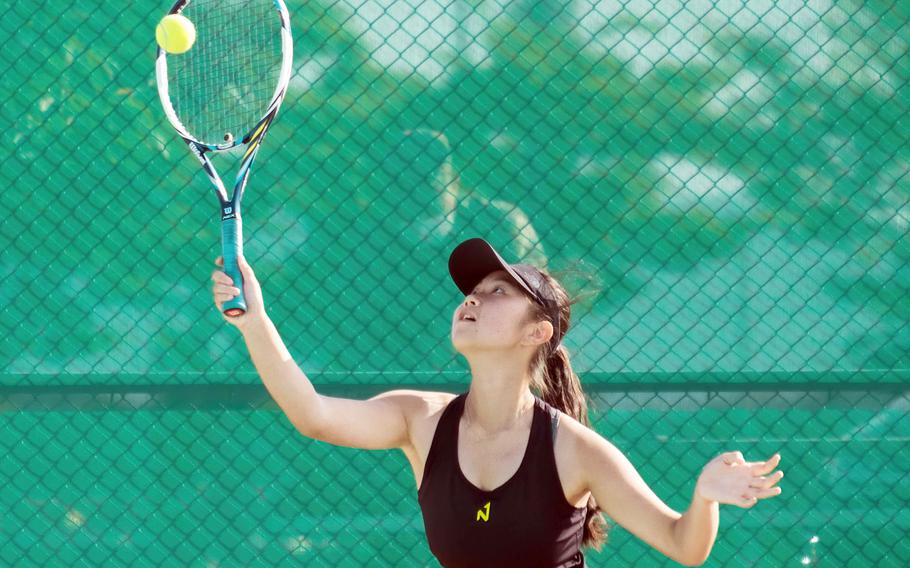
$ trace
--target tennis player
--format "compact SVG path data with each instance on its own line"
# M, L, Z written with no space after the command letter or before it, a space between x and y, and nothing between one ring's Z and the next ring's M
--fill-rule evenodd
M508 264L487 241L472 238L456 246L449 259L450 275L466 297L453 312L451 337L454 348L466 358L472 375L468 392L460 394L406 390L393 390L363 401L319 395L291 357L264 308L260 287L250 266L240 258L248 309L244 316L225 319L241 330L254 364L268 391L297 429L307 437L346 447L402 450L413 470L430 550L445 567L585 567L583 547L600 548L606 538L603 513L666 556L687 566L698 566L708 558L718 531L720 503L750 508L760 501L780 494L779 453L766 461L748 463L739 451L724 452L706 464L697 479L691 504L684 514L677 513L656 496L621 451L589 427L585 397L562 341L570 326L570 305L566 291L553 277L527 264ZM239 292L224 273L216 270L212 275L214 301L218 307Z

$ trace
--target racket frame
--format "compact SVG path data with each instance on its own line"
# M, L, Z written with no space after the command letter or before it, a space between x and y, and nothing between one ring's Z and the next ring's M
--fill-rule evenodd
M276 88L265 113L242 138L229 140L222 144L207 144L196 139L178 117L169 97L166 51L158 46L156 58L156 79L159 97L168 120L200 163L214 189L221 209L222 255L224 263L224 272L231 277L240 294L222 305L222 312L231 318L244 314L247 308L243 290L243 279L237 261L243 255L240 205L252 165L265 135L275 117L287 91L293 63L293 44L288 10L283 0L272 0L281 22L280 28L282 52L282 61ZM227 151L244 144L246 148L236 175L232 194L228 196L224 183L209 158L210 153ZM180 14L192 0L178 0L167 14Z

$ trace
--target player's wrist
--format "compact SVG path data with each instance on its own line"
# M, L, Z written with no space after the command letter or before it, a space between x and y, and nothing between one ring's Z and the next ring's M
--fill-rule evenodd
M243 321L242 325L238 326L241 332L245 336L262 335L268 333L271 323L267 315L264 311L248 312L243 316Z

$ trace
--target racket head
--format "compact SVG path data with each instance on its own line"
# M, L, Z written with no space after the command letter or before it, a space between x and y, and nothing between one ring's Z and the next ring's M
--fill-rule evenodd
M156 59L156 78L159 96L167 118L181 137L207 150L217 151L226 150L247 142L265 122L275 115L287 91L293 60L293 49L288 12L284 0L178 0L168 13L185 15L196 27L196 41L192 48L183 54L169 54L159 46Z

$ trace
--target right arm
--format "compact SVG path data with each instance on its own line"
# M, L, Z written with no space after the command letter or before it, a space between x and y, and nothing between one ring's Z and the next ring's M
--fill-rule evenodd
M305 436L332 444L363 449L380 449L403 448L410 445L409 419L427 405L427 399L432 393L402 390L386 392L364 401L323 396L316 392L312 384L292 358L274 325L265 313L260 287L254 273L241 256L237 261L244 279L244 294L247 301L247 311L243 316L224 318L241 331L255 367L267 390L297 430ZM236 295L239 291L224 272L216 270L212 275L215 304L220 311L223 303Z

